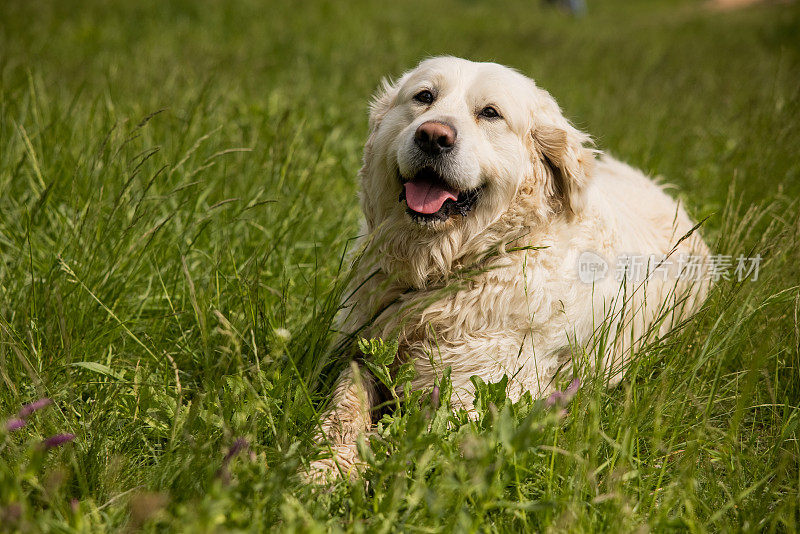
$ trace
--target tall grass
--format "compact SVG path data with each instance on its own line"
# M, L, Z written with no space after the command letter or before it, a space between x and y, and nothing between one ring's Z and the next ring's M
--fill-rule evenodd
M15 417L24 404L46 397L54 403L26 416L22 428L0 431L0 530L115 531L124 528L151 530L482 530L623 531L640 529L796 531L800 485L797 439L800 349L800 264L798 207L798 54L796 5L719 14L688 2L604 3L578 21L521 1L499 11L486 3L452 2L379 7L367 3L282 5L199 3L19 3L4 7L0 22L0 421ZM696 219L711 216L702 231L718 254L764 256L758 281L717 283L700 313L679 330L646 346L623 384L609 391L600 377L587 376L570 404L553 408L529 398L511 405L498 385L478 384L478 421L447 410L448 380L441 382L439 406L419 392L383 418L362 451L370 467L362 481L312 489L296 473L321 451L313 443L317 415L342 364L330 356L331 329L348 267L344 258L359 230L355 178L366 127L365 104L381 75L395 74L430 53L448 53L512 64L538 79L601 147L674 183ZM46 449L45 438L71 432L75 441Z

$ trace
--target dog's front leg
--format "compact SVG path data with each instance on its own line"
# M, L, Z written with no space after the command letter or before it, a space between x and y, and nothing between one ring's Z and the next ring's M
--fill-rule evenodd
M341 373L334 389L332 403L321 423L322 433L317 440L324 447L330 447L331 457L318 460L311 463L309 473L311 479L320 482L332 477L356 475L360 467L356 444L359 434L368 433L372 423L371 409L376 397L375 387L370 375L355 362L351 362L349 367Z

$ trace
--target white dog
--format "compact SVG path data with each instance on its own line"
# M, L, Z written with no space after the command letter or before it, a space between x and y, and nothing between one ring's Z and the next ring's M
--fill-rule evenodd
M638 347L670 330L699 306L707 290L702 268L709 252L686 213L662 188L637 170L589 148L590 137L570 125L551 96L520 73L495 63L477 63L450 57L430 58L392 84L386 82L372 104L361 178L361 204L365 218L361 251L339 326L349 338L399 339L399 359L415 365L414 387L430 388L445 368L451 367L454 408L472 409L474 390L469 378L476 374L488 383L509 376L509 397L518 398L525 390L540 398L554 391L556 374L576 372L582 354L589 365L601 365L611 384L616 383ZM314 462L311 473L322 474L336 468L349 473L357 462L356 437L371 428L372 408L380 401L373 381L355 361L340 377L323 428L335 457Z

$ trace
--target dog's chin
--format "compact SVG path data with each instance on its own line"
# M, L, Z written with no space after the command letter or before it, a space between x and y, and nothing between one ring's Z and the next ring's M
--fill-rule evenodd
M453 186L442 176L430 167L424 167L409 177L405 177L398 172L398 177L402 186L398 201L403 203L407 215L414 224L427 229L440 230L451 226L459 219L469 217L479 199L483 186L467 190L461 190ZM421 189L427 189L430 195L439 199L427 202L419 199Z

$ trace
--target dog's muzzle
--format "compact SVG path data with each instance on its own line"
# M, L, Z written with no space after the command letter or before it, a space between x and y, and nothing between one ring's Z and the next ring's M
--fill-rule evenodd
M435 121L428 121L421 124L415 132L414 139L414 143L422 152L431 157L436 157L449 152L455 147L457 136L457 131L455 127L445 122Z

